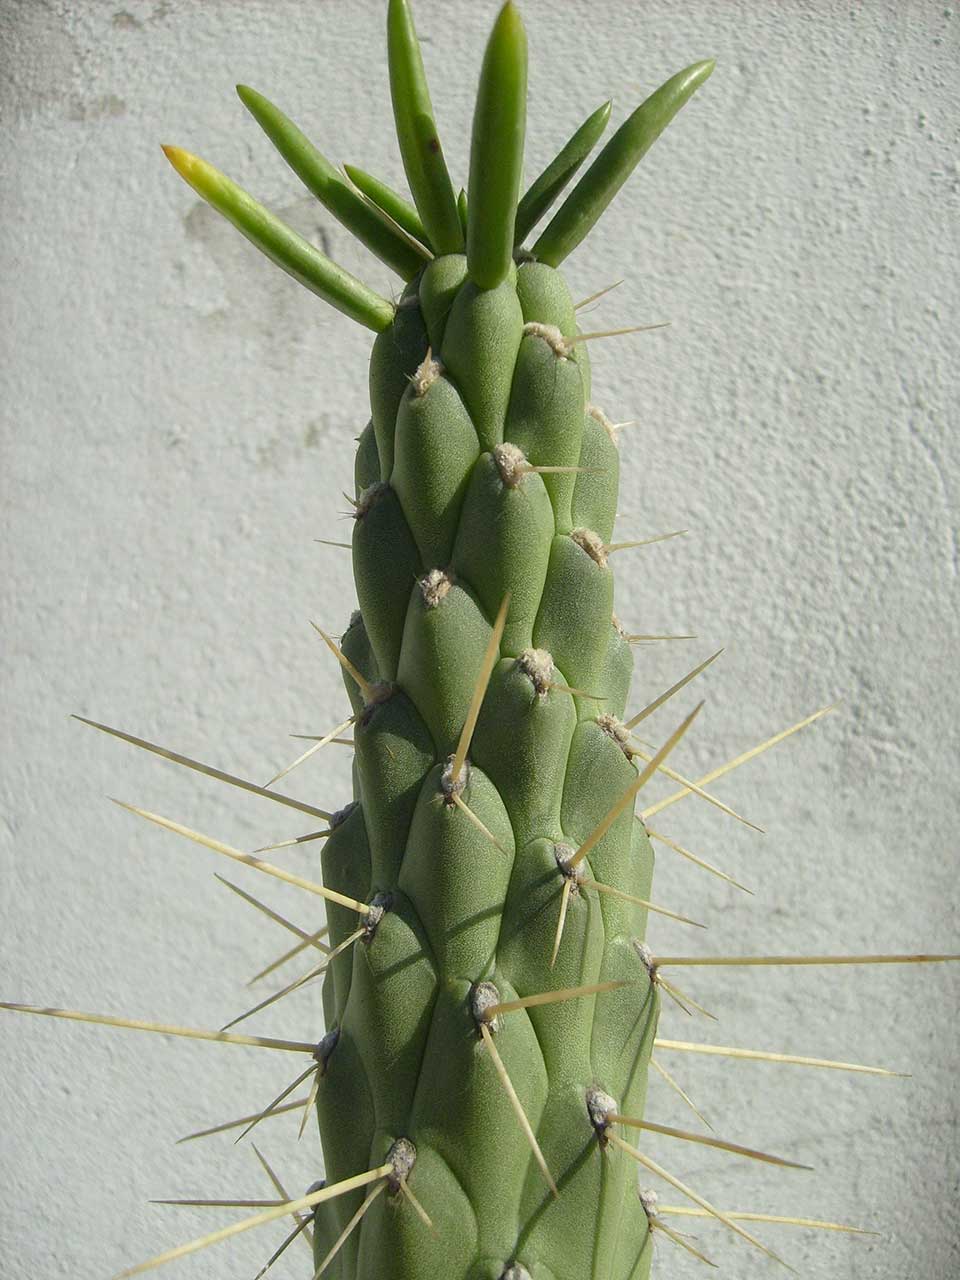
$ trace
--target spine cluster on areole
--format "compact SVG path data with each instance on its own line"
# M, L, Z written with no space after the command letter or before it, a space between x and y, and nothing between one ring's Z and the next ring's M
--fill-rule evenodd
M713 653L626 720L633 644L679 637L627 633L614 614L613 554L676 536L675 532L615 543L620 429L592 400L588 344L659 325L581 332L577 311L614 285L574 305L558 268L589 232L658 135L711 73L713 61L697 62L671 78L627 117L527 251L522 246L597 143L611 112L603 103L520 198L526 95L526 42L516 5L505 3L484 55L472 136L469 189L456 196L443 157L408 0L388 0L388 55L397 136L414 204L359 168L335 169L279 109L244 85L239 97L308 189L406 284L396 305L351 276L211 166L178 148L164 148L179 174L276 264L337 309L374 331L368 422L356 453L352 557L359 606L338 643L313 624L341 665L352 713L263 786L90 719L84 722L176 764L323 822L324 827L247 852L131 804L128 810L225 858L323 899L326 922L302 928L229 879L224 884L298 940L256 979L307 952L312 967L214 1032L5 1001L6 1009L299 1055L307 1065L260 1111L187 1135L192 1139L255 1126L294 1109L318 1116L326 1177L294 1199L258 1152L277 1199L162 1201L258 1212L124 1271L128 1278L288 1216L294 1223L260 1275L301 1235L312 1250L314 1280L647 1280L657 1235L709 1262L665 1217L708 1216L772 1259L783 1261L740 1224L746 1220L855 1232L839 1223L719 1209L624 1137L641 1130L789 1169L806 1166L713 1135L670 1127L643 1116L650 1069L704 1118L652 1051L693 1053L891 1076L884 1068L658 1036L661 995L683 1010L713 1016L663 973L681 967L924 963L958 956L656 956L644 936L649 912L698 928L697 920L650 901L654 840L740 890L745 886L650 825L667 808L690 795L753 827L710 789L719 778L826 714L823 709L693 781L667 762L703 706L694 706L657 749L639 740L635 729L709 667ZM277 783L332 742L353 748L353 801L330 811L274 790ZM319 1040L269 1038L232 1029L322 976L325 1030ZM258 855L320 841L323 883L293 873ZM636 1184L637 1165L691 1202L671 1208ZM656 774L679 787L636 812L637 796Z

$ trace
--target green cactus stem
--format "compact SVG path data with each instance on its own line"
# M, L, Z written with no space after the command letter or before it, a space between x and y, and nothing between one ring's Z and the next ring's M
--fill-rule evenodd
M614 540L619 478L617 428L592 399L590 343L660 325L582 332L560 265L588 234L657 137L713 71L713 60L695 62L656 90L616 130L530 249L519 248L597 144L610 116L610 102L595 110L520 198L526 119L527 42L516 4L503 4L483 57L472 132L468 189L457 196L446 167L408 0L388 0L387 47L397 137L414 204L357 167L340 173L277 107L246 85L237 89L245 106L310 192L404 282L394 303L349 275L212 166L175 147L164 148L177 173L274 263L341 312L375 332L369 370L370 420L358 438L350 544L358 605L338 641L313 624L341 667L350 714L264 787L90 719L83 722L181 766L322 821L325 826L251 854L133 804L124 809L215 854L300 889L318 913L303 929L228 880L225 885L296 937L296 945L257 978L306 951L311 967L215 1032L8 1002L6 1009L299 1055L297 1076L261 1111L192 1135L250 1129L296 1106L318 1117L325 1181L292 1200L265 1164L280 1198L164 1202L259 1211L124 1271L130 1278L261 1225L294 1220L268 1267L299 1233L311 1238L317 1280L648 1280L657 1233L708 1262L664 1217L705 1213L755 1250L782 1260L740 1222L797 1222L842 1231L840 1224L719 1210L624 1135L648 1132L792 1170L808 1167L744 1144L664 1125L644 1116L651 1067L682 1092L652 1050L746 1057L885 1075L886 1069L658 1037L661 999L712 1016L674 982L674 970L710 966L919 963L957 956L654 956L645 938L650 911L702 929L691 917L653 901L654 839L741 889L738 882L646 824L689 794L747 822L708 790L716 779L823 715L828 707L694 780L674 770L670 755L694 725L703 703L676 712L673 729L659 746L642 743L634 732L654 710L679 704L716 652L627 719L634 640L616 620L613 556L677 533ZM330 810L276 793L272 785L348 728L354 756L352 800ZM314 1042L247 1035L230 1029L322 977L325 1024ZM320 878L295 875L258 854L317 841ZM637 1194L638 1166L696 1206L659 1208L651 1193ZM680 788L636 813L637 798L657 773Z

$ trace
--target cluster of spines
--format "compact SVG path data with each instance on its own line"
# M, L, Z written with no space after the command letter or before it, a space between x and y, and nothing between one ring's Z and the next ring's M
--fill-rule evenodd
M227 1027L324 974L329 1031L317 1045L222 1032L198 1032L51 1009L33 1011L308 1054L312 1063L242 1130L294 1107L319 1107L329 1170L365 1164L357 1149L380 1152L373 1165L291 1201L268 1168L280 1201L189 1202L258 1207L261 1213L123 1273L129 1276L290 1213L297 1223L267 1265L315 1222L318 1277L353 1251L346 1275L358 1271L357 1228L385 1190L407 1201L421 1228L442 1238L436 1258L462 1246L440 1193L432 1217L408 1184L420 1159L435 1160L428 1187L477 1201L496 1183L470 1189L468 1168L447 1179L429 1142L420 1152L406 1134L418 1128L396 1076L416 1077L429 1017L441 1011L441 1056L453 1063L468 1040L490 1060L504 1116L491 1135L524 1186L519 1221L557 1221L549 1199L570 1191L594 1142L604 1155L621 1150L739 1235L772 1253L737 1223L750 1217L846 1230L837 1224L720 1211L625 1141L617 1126L651 1130L785 1166L780 1157L641 1119L646 1069L652 1047L878 1071L819 1060L654 1038L661 990L687 1010L701 1007L663 977L663 968L700 964L828 964L922 961L944 956L655 957L642 939L653 862L646 829L632 814L636 793L659 770L682 785L641 819L692 793L733 812L704 788L815 716L694 782L668 767L665 759L695 719L699 706L654 753L632 739L632 729L709 665L710 657L624 724L631 640L613 620L609 554L656 539L612 543L617 477L615 426L590 401L586 340L628 330L582 334L554 270L585 236L651 143L713 68L699 62L667 82L620 127L528 253L519 247L588 155L608 122L609 103L591 116L519 201L525 111L525 40L515 6L505 4L486 51L475 118L468 192L456 197L444 161L406 0L391 0L387 34L398 137L414 206L359 169L340 174L269 101L241 86L242 100L310 190L408 285L396 306L344 272L211 167L182 151L165 149L180 174L279 265L345 313L378 333L371 369L372 420L359 442L353 547L360 614L334 649L343 665L354 714L301 755L297 764L353 724L358 801L335 814L291 799L263 787L120 733L167 758L321 818L329 825L281 845L324 838L322 886L143 810L137 812L218 852L325 898L327 926L301 930L237 886L229 886L300 937L291 955L312 946L324 961ZM604 1066L595 1074L622 1082L621 1104L596 1082L578 1086L560 1125L542 1115L548 1091L535 1085L542 1060L560 1080L572 1046L588 1042ZM675 1212L642 1195L647 1224L630 1264L596 1197L587 1201L606 1262L632 1278L645 1274L654 1229L703 1258L661 1218ZM598 930L571 922L566 940L573 967L558 963L571 901L592 894L590 916L602 921L594 982L577 982ZM421 1125L453 1167L466 1126L462 1096L437 1126L424 1111ZM521 1253L532 1227L488 1264L491 1280L527 1280ZM534 1252L536 1276L561 1275L568 1226ZM366 1080L368 1118L342 1136L342 1092ZM435 859L454 825L467 858ZM516 1196L506 1191L503 1205L485 1206L501 1223L517 1219ZM500 1141L512 1113L530 1147ZM545 1150L528 1115L539 1103L540 1124L554 1135ZM663 835L648 833L669 847L731 880ZM511 944L522 983L507 982ZM369 1062L390 1063L394 1074L366 1074ZM401 1004L413 1011L413 1027L396 1016ZM382 1261L367 1259L365 1273L381 1275ZM307 1099L285 1100L309 1079ZM556 925L545 932L541 921L556 906Z
M583 1141L589 1143L591 1127L602 1151L612 1144L694 1200L694 1208L659 1206L655 1193L643 1192L640 1197L652 1233L656 1231L701 1257L688 1241L662 1221L664 1215L710 1215L764 1249L736 1224L745 1221L791 1224L803 1227L866 1234L859 1229L821 1220L719 1210L640 1152L626 1145L613 1125L646 1129L788 1167L791 1162L729 1142L621 1115L614 1100L602 1090L588 1088L585 1093ZM132 1276L291 1213L298 1223L268 1264L306 1227L322 1206L365 1187L371 1188L347 1223L353 1227L380 1190L405 1191L422 1222L433 1231L432 1220L407 1187L400 1185L412 1169L416 1149L404 1139L404 1178L398 1178L389 1149L383 1162L330 1186L318 1184L301 1197L292 1198L275 1182L280 1199L271 1201L235 1200L181 1200L162 1203L258 1208L255 1216L171 1250L122 1274ZM241 1127L241 1138L259 1121L293 1110L303 1110L305 1119L339 1040L339 1031L328 1032L318 1044L154 1024L109 1016L5 1003L3 1007L52 1016L308 1055L312 1063L278 1096L257 1113L188 1136L194 1138ZM941 955L801 956L696 956L654 957L644 944L635 946L652 984L663 985L661 970L666 967L710 965L831 965L929 962L958 958ZM602 994L619 986L611 982L588 989L564 989L504 1002L493 984L476 984L466 995L465 1010L478 1038L488 1045L497 1023L515 1009ZM656 1037L652 1044L662 1050L701 1053L732 1059L767 1061L887 1076L898 1074L885 1069L823 1059ZM126 806L136 813L242 863L329 898L337 894L155 814ZM206 774L253 791L263 790L254 784L104 725L94 726ZM243 893L244 897L301 938L301 947L316 945L329 956L332 948L318 940L328 929L310 933L291 924L251 895ZM382 918L382 904L355 902L350 907L365 921L361 933L370 937ZM733 767L808 723L803 721L711 773ZM290 1093L312 1075L314 1082L307 1098L285 1103ZM503 1279L526 1274L521 1263L511 1263L502 1272ZM313 812L318 810L269 791L271 799ZM688 789L673 796L695 793Z

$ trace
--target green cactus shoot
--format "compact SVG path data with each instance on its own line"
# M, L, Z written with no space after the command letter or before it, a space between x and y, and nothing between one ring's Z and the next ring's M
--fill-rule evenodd
M303 888L308 927L289 925L305 971L217 1033L13 1004L4 1007L258 1047L290 1055L292 1083L259 1113L216 1128L243 1131L295 1106L319 1119L323 1179L300 1196L253 1203L256 1212L122 1272L131 1277L264 1224L284 1226L280 1247L312 1234L314 1280L646 1280L658 1237L664 1241L654 1273L666 1280L674 1247L709 1259L676 1225L683 1215L708 1218L777 1262L780 1256L754 1233L764 1221L855 1231L841 1224L719 1209L644 1152L644 1129L782 1167L794 1163L695 1128L681 1131L645 1118L645 1094L654 1050L782 1059L778 1053L658 1037L661 1000L700 1008L674 980L677 969L699 965L906 963L947 956L713 956L696 952L697 923L680 904L656 901L652 839L694 857L656 831L655 812L692 794L745 822L709 790L718 777L822 715L828 707L698 780L679 775L667 760L703 704L677 712L667 740L647 748L637 733L647 715L686 690L716 655L702 661L647 707L627 718L634 641L615 617L615 553L640 543L614 540L618 487L618 426L602 411L603 389L590 386L591 342L632 342L631 330L583 331L561 269L667 125L712 75L710 59L683 68L632 111L591 161L612 111L606 102L578 127L552 164L523 190L527 46L518 6L507 2L495 22L480 70L465 192L450 179L407 0L390 0L386 33L396 132L413 203L359 168L337 169L278 108L251 87L239 86L242 103L307 189L403 282L392 301L347 273L212 166L175 146L163 148L178 174L280 268L374 335L369 371L371 418L359 439L353 496L352 553L358 606L338 641L318 632L341 665L350 712L302 758L349 732L355 754L353 798L325 809L249 782L102 724L87 723L177 763L301 812L320 853L312 881L155 814L126 807L217 854ZM313 1041L263 1039L235 1026L314 980L322 980L325 1023ZM648 912L661 912L691 927L691 955L655 957L644 940ZM677 783L667 798L638 812L637 800L655 771ZM882 1069L792 1057L788 1061L880 1074Z

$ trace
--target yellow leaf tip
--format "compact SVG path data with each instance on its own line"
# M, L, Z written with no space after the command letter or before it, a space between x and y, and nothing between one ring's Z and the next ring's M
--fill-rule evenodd
M186 179L188 174L197 163L197 158L184 149L168 144L161 144L161 149L168 160L180 176Z

